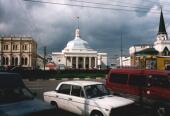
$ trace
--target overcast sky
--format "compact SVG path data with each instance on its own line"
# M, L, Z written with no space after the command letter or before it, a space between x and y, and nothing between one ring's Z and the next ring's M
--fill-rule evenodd
M0 0L0 35L28 35L33 37L37 41L38 45L38 51L40 52L43 50L43 46L47 46L48 52L61 51L66 45L68 41L74 39L74 32L77 26L77 22L76 17L79 17L81 35L82 39L86 40L93 49L105 52L108 52L110 58L114 56L120 56L120 44L121 32L122 34L123 54L128 56L128 51L129 47L135 44L152 43L156 40L157 31L158 31L160 11L160 3L163 7L164 17L168 34L170 31L170 8L168 8L170 1L164 0L99 0L84 0L85 2L78 2L83 0L69 0L38 0L41 1L56 2L54 3L67 4L107 8L110 10L99 9L95 8L80 7L51 4L43 4L34 2L30 2L21 0ZM112 5L87 4L86 2L101 3L104 4L110 4Z

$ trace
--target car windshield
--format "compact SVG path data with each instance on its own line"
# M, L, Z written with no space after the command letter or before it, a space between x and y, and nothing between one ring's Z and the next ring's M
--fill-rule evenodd
M5 104L19 101L33 99L34 97L32 93L25 87L20 88L22 87L19 87L15 88L0 88L0 104Z
M84 87L87 98L92 98L105 96L110 94L108 90L109 89L105 89L107 88L102 84L98 84L94 85L89 85Z

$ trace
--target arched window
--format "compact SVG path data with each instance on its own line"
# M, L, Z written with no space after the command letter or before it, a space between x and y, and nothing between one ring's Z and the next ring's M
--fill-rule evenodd
M24 65L27 65L28 63L28 59L26 57L25 60Z
M21 65L24 65L24 58L22 56L21 61Z
M9 63L9 58L7 56L5 59L5 65L8 65Z
M2 61L2 65L5 65L5 57L3 55Z
M14 57L12 57L12 60L11 65L15 66L14 65Z
M22 57L21 60L21 65L27 65L28 63L28 58L26 57ZM17 62L18 62L18 61L17 60Z
M14 61L16 67L18 64L18 57L16 57Z

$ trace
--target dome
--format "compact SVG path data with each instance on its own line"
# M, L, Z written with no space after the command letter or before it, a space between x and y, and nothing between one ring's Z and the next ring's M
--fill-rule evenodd
M68 42L66 48L64 49L89 49L90 48L87 41L82 40L80 37L80 30L78 29L76 29L75 35L75 39L71 41Z

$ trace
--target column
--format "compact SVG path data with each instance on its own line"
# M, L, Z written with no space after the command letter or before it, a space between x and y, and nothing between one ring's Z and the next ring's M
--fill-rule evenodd
M83 69L86 69L86 57L83 57Z
M95 63L94 68L98 67L97 66L97 58L95 56Z
M91 57L89 57L89 69L91 69Z
M8 60L8 65L11 66L12 65L11 61L12 63L12 59L11 55L9 55Z
M2 66L2 55L0 53L0 66Z
M17 56L18 60L18 62L17 66L21 65L20 64L20 58L21 57Z
M66 59L65 68L67 68L67 57L65 57Z
M29 66L32 67L33 67L32 62L32 56L33 55L29 54Z
M73 57L70 57L71 61L71 69L72 67L72 63Z
M78 69L78 57L76 57L76 69Z

